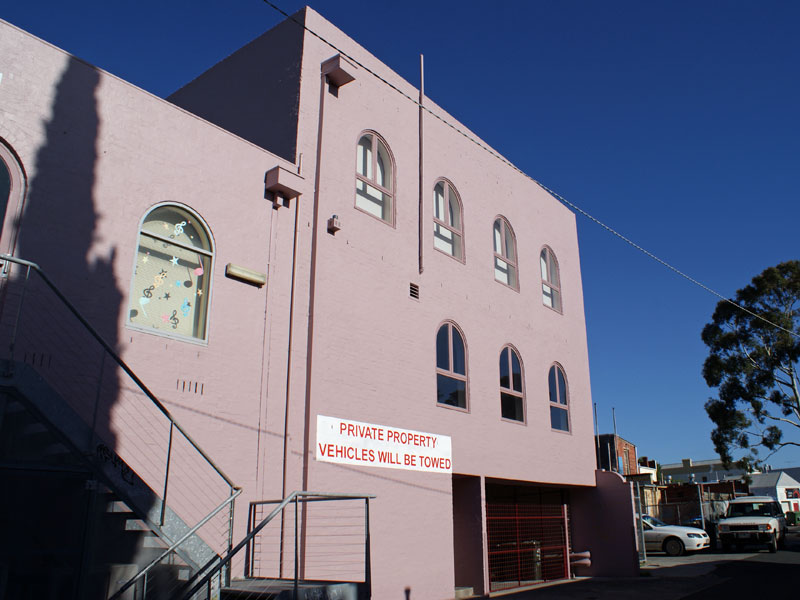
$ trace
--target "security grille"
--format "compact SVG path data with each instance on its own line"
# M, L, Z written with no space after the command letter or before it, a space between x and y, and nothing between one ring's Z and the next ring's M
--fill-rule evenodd
M504 590L568 577L568 561L567 534L569 526L566 495L561 490L499 486L487 486L487 526L490 591Z

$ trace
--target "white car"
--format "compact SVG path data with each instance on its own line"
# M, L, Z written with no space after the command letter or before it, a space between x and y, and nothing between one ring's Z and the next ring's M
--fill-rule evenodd
M688 551L697 551L706 549L710 547L710 540L708 535L704 530L690 527L668 525L656 518L649 515L642 515L641 519L646 550L650 552L655 551L663 551L672 556L679 556Z
M739 549L744 545L766 545L769 551L774 553L785 544L787 528L786 521L780 505L774 498L765 496L738 497L730 501L725 517L718 522L718 535L724 551L729 551L732 546Z

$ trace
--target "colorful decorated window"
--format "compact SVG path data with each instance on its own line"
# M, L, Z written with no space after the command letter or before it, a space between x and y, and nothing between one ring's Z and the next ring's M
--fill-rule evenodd
M516 244L513 232L508 222L502 217L499 217L495 220L493 229L494 251L494 269L496 281L500 282L518 291L517 265L516 252Z
M375 133L364 133L358 142L357 151L356 194L355 203L356 207L390 224L394 224L393 181L394 175L393 162L387 146Z
M501 351L499 364L500 380L501 413L502 418L520 422L524 422L524 398L522 368L520 359L515 349L510 346L506 346Z
M562 310L560 284L560 279L558 265L554 254L550 248L544 247L541 252L540 257L540 263L542 282L543 304L559 312Z
M569 420L568 399L565 375L563 369L558 365L553 365L550 369L548 379L549 389L551 429L569 432L570 429Z
M466 351L463 336L455 324L451 322L446 322L437 331L436 346L437 403L441 404L466 409L467 403Z
M136 262L130 296L129 323L134 326L166 335L205 341L207 334L207 318L213 255L212 239L200 218L186 208L178 205L162 205L153 209L145 216L140 231Z
M435 185L434 192L434 247L459 260L464 260L463 256L461 202L453 186L448 182L442 180Z

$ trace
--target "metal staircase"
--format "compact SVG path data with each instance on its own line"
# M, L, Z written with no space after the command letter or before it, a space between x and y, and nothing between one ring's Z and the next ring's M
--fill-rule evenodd
M0 597L86 600L164 598L232 545L233 501L240 491L200 448L125 363L35 263L0 254L6 276L0 282L0 472L6 485L0 504L0 526L16 533L16 539L4 534L0 549ZM212 586L220 587L230 574L222 569L195 598L208 597Z

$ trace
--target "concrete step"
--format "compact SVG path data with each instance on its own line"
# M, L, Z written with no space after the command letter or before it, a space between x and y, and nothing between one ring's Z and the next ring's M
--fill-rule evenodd
M234 579L229 587L222 588L220 596L221 600L294 600L294 580L268 579ZM359 596L359 587L365 584L345 582L299 581L298 586L297 600L357 600L364 595Z

